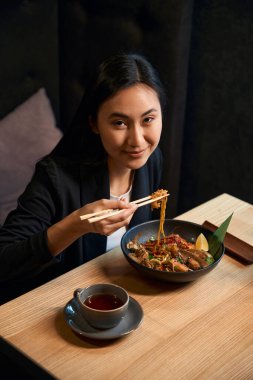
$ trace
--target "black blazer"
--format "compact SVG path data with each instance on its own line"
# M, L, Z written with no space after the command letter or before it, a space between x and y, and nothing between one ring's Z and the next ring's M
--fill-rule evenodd
M32 273L33 277L43 269L43 279L49 279L72 269L104 253L106 249L106 237L96 234L87 234L76 241L56 258L52 258L47 245L47 228L63 218L70 213L86 204L99 199L110 197L108 169L106 162L95 167L88 167L80 163L66 161L61 159L53 159L49 157L44 159L37 164L33 178L19 199L17 209L9 214L4 225L0 228L0 281L29 277ZM132 193L132 199L138 199L150 194L159 188L162 168L162 156L158 147L144 166L135 172ZM131 221L130 227L151 219L151 206L147 205L137 210Z

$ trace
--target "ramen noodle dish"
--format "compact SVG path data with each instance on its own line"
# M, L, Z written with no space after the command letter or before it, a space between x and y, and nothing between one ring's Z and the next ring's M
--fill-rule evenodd
M172 233L166 236L164 230L164 225L167 197L167 196L151 204L151 208L161 208L159 228L157 236L152 236L146 241L141 243L137 241L140 234L126 245L130 252L129 255L133 260L146 267L157 270L172 272L185 272L197 270L207 267L214 262L214 258L207 250L201 249L196 249L196 243L189 242L178 234ZM153 198L169 193L165 190L159 190L152 194Z

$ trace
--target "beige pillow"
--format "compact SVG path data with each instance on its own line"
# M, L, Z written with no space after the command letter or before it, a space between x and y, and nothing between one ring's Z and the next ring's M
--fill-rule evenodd
M46 154L50 152L62 136L62 132L57 128L55 118L48 98L45 89L41 88L35 94L0 121L0 224L3 223L9 211L16 207L16 202L19 195L23 192L33 173L36 162Z

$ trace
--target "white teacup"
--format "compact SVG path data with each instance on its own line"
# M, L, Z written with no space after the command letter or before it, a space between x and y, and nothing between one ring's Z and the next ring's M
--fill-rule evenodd
M103 329L113 328L124 318L129 304L129 296L126 290L121 287L120 286L108 283L97 284L91 285L85 288L79 288L74 291L74 295L79 305L81 314L82 314L89 324L96 328Z

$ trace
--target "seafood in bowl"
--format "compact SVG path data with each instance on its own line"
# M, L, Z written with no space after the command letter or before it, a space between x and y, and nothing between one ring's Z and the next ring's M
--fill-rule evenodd
M162 189L155 192L150 197L155 200L151 204L152 209L156 208L160 208L160 219L144 223L133 227L124 234L121 240L121 248L128 262L143 274L153 278L165 281L178 282L186 282L191 281L207 273L215 267L222 257L225 251L223 241L226 231L232 215L226 220L214 234L202 226L191 222L173 219L165 219L166 208L168 192ZM209 250L209 240L211 245ZM158 203L155 199L159 199Z
M214 257L206 250L197 248L195 243L189 242L178 234L172 233L167 236L165 236L158 241L155 237L151 237L146 242L140 243L135 239L127 243L127 247L130 252L129 256L138 263L152 269L171 272L185 272L202 269L208 266L214 262ZM201 233L207 243L206 246L208 249L208 243L204 235Z
M121 240L121 248L125 257L130 264L142 274L151 278L169 282L185 282L192 281L206 274L216 267L224 253L224 246L222 242L214 258L208 251L196 249L196 242L201 233L207 240L212 236L212 232L197 224L186 221L173 219L165 219L163 225L165 236L160 238L159 244L157 244L157 231L159 230L160 220L156 220L143 223L133 227L124 234Z

